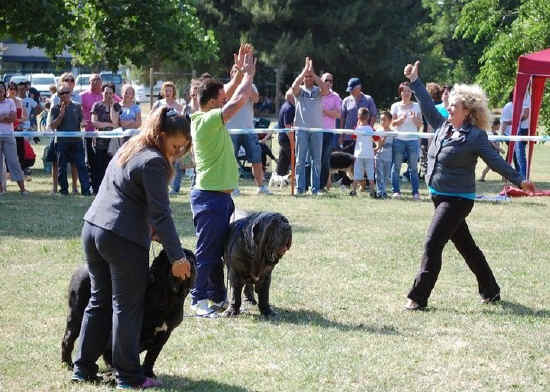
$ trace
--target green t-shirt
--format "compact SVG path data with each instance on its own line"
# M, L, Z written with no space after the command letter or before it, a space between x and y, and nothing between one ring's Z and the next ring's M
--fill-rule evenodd
M207 112L196 112L191 115L191 132L193 140L193 145L195 157L197 178L196 185L197 189L217 191L234 189L238 187L238 181L239 177L238 166L234 153L233 144L227 129L223 122L221 109L214 109Z

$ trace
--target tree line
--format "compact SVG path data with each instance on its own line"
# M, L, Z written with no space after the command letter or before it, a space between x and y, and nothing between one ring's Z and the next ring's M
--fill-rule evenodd
M485 88L493 106L502 106L514 84L518 55L550 47L550 2L545 0L315 0L151 0L144 2L117 0L54 0L37 2L28 0L7 0L0 18L0 35L7 35L45 49L53 58L67 46L82 65L100 63L114 69L120 64L131 64L145 71L154 66L155 70L172 72L207 71L218 76L226 76L233 59L233 53L242 40L254 43L259 60L258 85L274 86L276 69L281 74L281 88L289 85L299 71L305 56L312 56L317 72L328 71L335 75L335 89L343 93L349 76L360 77L366 90L383 107L396 100L398 84L403 80L403 65L417 59L423 61L423 75L426 80L443 84L478 82ZM548 122L549 105L544 101L541 120Z

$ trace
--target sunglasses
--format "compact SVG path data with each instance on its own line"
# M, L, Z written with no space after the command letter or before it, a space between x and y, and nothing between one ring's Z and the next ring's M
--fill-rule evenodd
M58 95L61 96L69 94L69 92L67 91L63 91L65 92L59 92Z
M70 82L74 83L76 81L72 78L68 78L70 79L65 79L62 81L66 82Z
M325 82L331 82L332 84L333 80L334 79L326 79Z

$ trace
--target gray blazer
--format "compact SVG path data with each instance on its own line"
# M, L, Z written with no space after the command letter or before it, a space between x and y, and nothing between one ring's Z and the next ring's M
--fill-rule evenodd
M168 194L169 164L159 151L154 148L147 148L135 154L122 168L118 162L118 151L109 164L98 193L84 217L85 221L110 231L145 248L149 249L151 241L151 234L149 224L155 229L171 262L185 256L172 218Z
M456 138L446 138L446 133L452 129L452 125L439 113L421 80L418 79L410 85L421 107L422 114L435 131L435 135L431 142L428 152L428 165L426 177L426 183L437 191L448 193L475 193L475 168L478 157L482 158L492 170L502 175L516 185L520 186L523 178L502 158L489 142L487 134L484 130L470 124L466 124L457 131L461 134Z

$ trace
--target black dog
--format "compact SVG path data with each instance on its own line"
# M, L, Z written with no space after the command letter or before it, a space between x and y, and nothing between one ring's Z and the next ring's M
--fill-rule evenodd
M232 290L231 302L228 308L224 313L225 317L235 316L240 313L241 301L241 294L245 285L245 295L255 304L252 291L252 285L256 286L255 290L258 294L258 306L262 315L269 316L274 314L269 304L269 293L272 270L287 250L291 248L292 238L292 229L286 217L278 213L258 212L234 221L230 226L230 230L224 253L224 261L227 266Z
M330 189L332 182L332 175L341 171L344 171L348 178L353 179L354 176L353 171L355 159L354 155L344 152L339 151L335 151L331 153L329 160L329 175L326 187L328 189Z
M147 351L142 367L146 376L155 377L153 369L156 360L159 354L171 333L183 320L183 307L185 299L191 289L195 274L195 258L192 252L185 248L185 254L191 265L191 278L183 280L173 276L171 272L171 265L164 249L154 260L149 271L149 280L145 296L145 308L141 334L140 351ZM87 265L83 264L74 272L70 282L69 291L69 314L67 318L66 330L62 342L62 361L70 367L74 366L71 356L74 344L79 335L84 312L90 297L90 280ZM112 351L110 341L102 354L107 366L112 367Z

